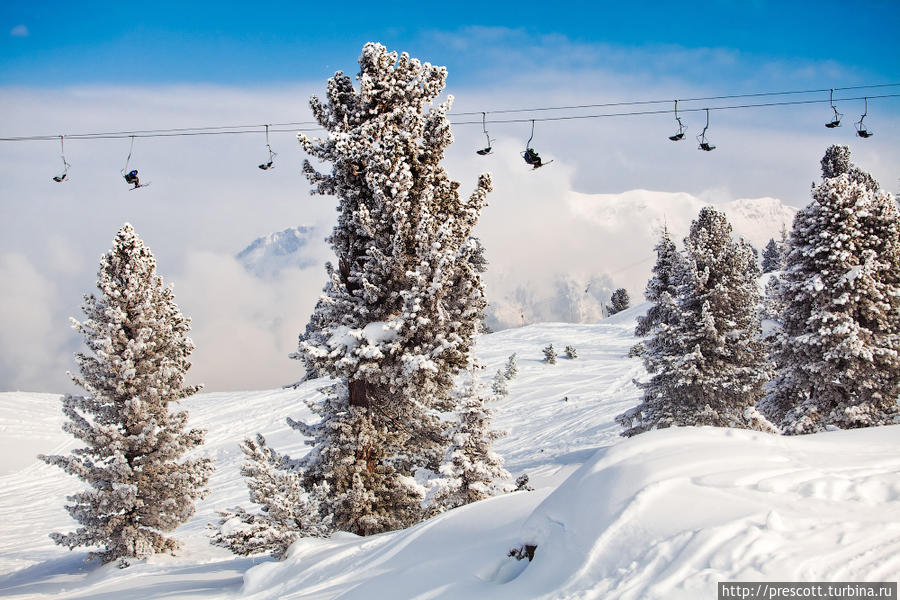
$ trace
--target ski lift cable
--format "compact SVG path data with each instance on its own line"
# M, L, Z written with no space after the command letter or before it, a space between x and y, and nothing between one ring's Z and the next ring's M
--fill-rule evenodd
M566 115L530 118L526 117L521 118L499 119L487 121L492 124L528 123L532 121L545 122L590 119L613 117L657 115L662 114L673 114L673 109L659 109L653 110L635 111L578 115ZM733 105L704 107L700 108L679 108L679 113L723 110L732 110L827 103L830 100L814 99L803 100ZM452 121L451 125L469 125L480 124L480 121ZM868 96L868 99L900 97L900 93L874 96ZM865 97L838 98L837 102L860 100Z
M541 107L503 111L480 111L476 113L456 113L460 116L485 113L484 119L451 121L451 125L478 125L495 124L557 121L629 116L641 116L673 113L673 109L662 109L574 115L556 115L532 118L528 117L487 120L486 115L522 112L527 110L538 111L560 110L592 107L633 106L672 102L672 99L663 101L642 101L561 107ZM213 126L204 127L97 132L66 134L66 138L73 140L144 138L254 134L265 124L251 125ZM731 110L798 105L840 102L900 97L900 93L884 94L841 98L792 100L719 106L709 106L709 110ZM271 123L270 128L271 133L288 133L324 131L320 126L305 127L313 122ZM59 134L0 137L0 142L59 140ZM714 97L718 99L744 97L754 97L806 93L811 92L778 92ZM879 86L855 86L851 88L832 88L836 91L876 87L900 86L900 84L883 84ZM682 108L681 113L703 111L707 108ZM680 103L699 100L695 98L685 99L679 98Z
M806 90L750 93L688 98L678 98L682 102L689 102L710 101L730 99L809 94L822 93L832 91L846 91L862 89L893 87L899 87L900 83L891 83L887 84L878 84ZM545 107L538 107L514 109L504 109L488 111L465 112L454 113L458 116L468 116L480 114L484 112L488 114L505 114L523 112L532 112L562 110L570 110L590 108L599 108L621 106L629 106L672 103L673 99L623 101L617 102Z

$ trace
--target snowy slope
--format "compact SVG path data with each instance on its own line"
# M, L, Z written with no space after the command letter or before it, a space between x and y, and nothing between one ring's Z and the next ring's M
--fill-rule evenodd
M478 346L487 384L513 351L518 353L520 374L509 384L509 396L494 403L497 425L510 431L496 446L513 476L527 471L537 491L508 494L454 510L407 530L363 538L343 533L327 540L303 540L294 545L285 561L236 557L207 543L203 527L215 518L215 510L245 502L247 492L239 476L239 440L260 430L276 448L296 454L306 451L301 438L284 424L284 416L309 417L302 400L314 396L321 381L308 382L296 390L199 395L184 402L194 423L209 429L205 451L218 462L210 496L199 504L197 515L176 533L186 546L178 557L156 556L124 570L82 564L86 551L69 552L53 545L47 534L74 526L61 506L78 481L37 461L9 464L0 481L0 596L19 598L472 598L714 598L715 581L745 579L897 580L900 569L900 427L830 433L796 439L711 429L676 429L622 439L612 417L635 404L640 394L630 381L644 374L637 359L627 359L637 307L594 325L540 324L484 336ZM59 430L58 399L52 395L0 394L0 423L3 439L26 423L30 430L16 439L31 439L42 452L62 451L71 441ZM546 365L539 350L548 344L576 346L580 358ZM506 557L507 551L526 542L538 544L533 563Z

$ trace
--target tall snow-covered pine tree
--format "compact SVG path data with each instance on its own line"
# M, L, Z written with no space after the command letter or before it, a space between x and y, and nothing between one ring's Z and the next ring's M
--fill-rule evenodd
M832 427L853 428L900 422L897 400L900 393L900 231L897 226L900 214L892 197L881 191L873 177L851 164L848 148L832 145L822 160L823 181L812 190L813 201L795 216L786 264L778 290L782 324L774 345L773 359L777 367L776 378L760 408L788 434L810 433Z
M67 510L81 526L70 534L50 534L57 543L72 548L80 546L102 547L88 555L108 562L119 559L120 565L161 552L173 552L180 544L166 535L194 514L194 502L204 496L213 464L206 458L185 458L185 454L197 448L203 441L204 431L186 428L188 416L184 410L172 412L169 405L192 395L200 388L184 384L185 375L190 366L188 359L194 347L188 336L190 321L180 313L171 287L166 287L156 272L155 259L129 223L118 232L112 250L101 258L97 284L100 293L85 296L83 306L86 320L74 323L92 354L75 354L81 375L72 375L73 381L88 393L84 396L65 395L62 409L68 419L62 428L84 444L69 455L39 456L42 460L80 478L89 488L68 497Z
M773 431L772 426L754 409L768 375L762 343L759 315L758 264L748 244L731 240L732 229L722 212L706 206L692 224L685 246L678 284L677 321L655 327L644 354L645 365L653 376L644 386L644 399L640 405L617 417L617 421L627 428L623 435L630 436L652 429L680 425L708 425Z
M469 198L460 197L458 183L450 180L439 163L452 140L447 114L452 98L434 105L446 82L446 69L387 51L381 44L368 43L360 56L359 90L354 88L351 78L338 71L328 82L326 102L313 97L310 104L315 118L329 134L324 140L298 136L306 152L332 168L323 174L306 161L304 169L316 192L339 198L339 217L330 239L338 266L326 265L329 280L314 315L316 333L301 340L296 355L310 369L337 382L313 408L321 420L316 424L292 423L312 440L314 448L303 463L306 485L327 482L331 495L322 510L334 516L334 527L365 535L407 526L421 518L422 491L411 478L418 466L436 471L448 446L439 412L454 410L453 377L469 364L469 355L485 303L478 262L478 245L471 235L491 186L489 175L482 175Z

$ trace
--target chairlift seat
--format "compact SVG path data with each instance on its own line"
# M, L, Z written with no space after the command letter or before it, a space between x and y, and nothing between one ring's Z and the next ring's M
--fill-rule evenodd
M68 174L64 174L52 177L52 180L56 182L62 182L66 179L67 175Z
M698 148L704 151L711 151L713 150L717 147L706 142L701 142Z
M477 154L482 156L486 155L491 154L493 148L489 147L485 147L487 148L481 149L476 151Z
M258 165L258 168L263 170L267 170L273 167L273 161L269 161L269 162Z
M826 124L825 125L826 128L835 128L840 126L840 120L835 120Z
M684 139L684 133L678 133L668 137L669 140L674 141L680 141Z
M863 138L867 138L872 137L873 133L865 129L861 129L856 132L858 136Z

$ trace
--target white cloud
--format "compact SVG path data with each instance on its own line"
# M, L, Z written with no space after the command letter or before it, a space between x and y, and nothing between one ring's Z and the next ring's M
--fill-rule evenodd
M20 253L0 253L0 280L4 290L0 297L0 378L6 390L42 391L65 385L67 380L65 376L70 356L64 349L70 331L66 320L60 316L57 290L52 280L40 273L27 257Z
M65 141L70 180L59 185L49 180L60 169L59 142L0 143L0 209L0 249L7 272L16 274L34 302L4 298L5 318L17 337L3 337L0 389L36 384L44 391L63 391L73 343L66 317L76 314L81 295L93 289L98 256L107 251L118 228L129 220L157 257L163 278L176 282L176 297L193 321L197 345L192 376L216 390L278 386L300 377L300 364L287 359L324 283L324 270L317 266L270 286L243 273L231 257L258 236L299 225L317 225L328 231L335 221L335 199L311 196L300 169L304 156L291 133L272 136L278 167L265 173L256 167L266 155L263 129L256 135L137 139L131 163L152 186L131 192L120 176L130 140ZM854 160L892 190L900 176L900 148L891 142L900 135L900 119L885 104L869 104L875 138L859 141L848 126L837 132L823 128L828 106L714 113L709 133L718 150L699 153L692 137L702 126L696 113L687 113L688 141L673 143L666 139L674 125L671 115L547 123L537 122L533 145L551 165L533 172L520 157L531 123L489 124L496 153L484 158L473 153L485 144L480 125L453 127L456 143L448 150L445 168L467 194L481 171L493 171L495 187L478 229L491 263L487 278L489 298L505 298L522 288L555 299L560 273L580 282L604 273L638 299L650 269L660 212L670 225L689 223L702 202L726 203L739 198L774 197L796 207L809 201L809 182L819 177L819 158L830 143L850 144ZM5 136L309 120L308 96L325 85L313 86L241 89L214 86L104 87L40 90L0 88ZM499 78L491 89L455 89L455 112L668 96L699 91L679 81L613 74L590 67L577 72L527 70L518 83ZM657 190L646 197L656 216L636 222L613 219L617 202L637 190ZM24 337L47 351L16 352L17 340ZM27 382L15 374L33 373ZM488 29L484 36L504 35Z
M203 252L192 252L188 256L180 273L165 279L175 282L175 297L183 312L192 319L191 337L196 346L189 378L192 382L205 384L207 390L214 391L273 388L292 383L300 379L303 373L302 364L287 357L296 350L297 336L305 327L326 277L322 266L283 271L280 278L263 280L248 273L232 256Z
M10 35L14 37L26 37L29 35L29 31L27 27L23 24L19 24L14 27L10 30Z

